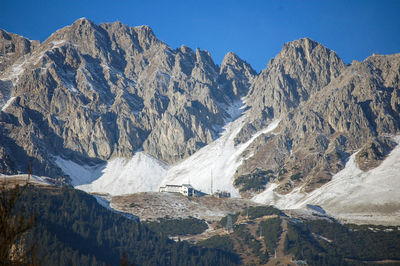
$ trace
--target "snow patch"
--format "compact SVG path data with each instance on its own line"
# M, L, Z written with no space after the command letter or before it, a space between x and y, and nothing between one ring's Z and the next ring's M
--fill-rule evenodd
M400 145L397 145L384 161L377 167L367 172L360 170L355 160L356 153L351 155L344 169L333 176L332 180L319 188L309 193L302 192L300 187L285 195L279 195L274 190L278 184L269 184L266 190L252 199L254 202L275 205L279 208L284 209L296 209L305 208L309 204L321 206L329 214L340 219L363 222L361 221L392 221L400 223L400 175L399 171L400 167ZM400 142L400 135L394 139Z
M78 91L75 87L71 82L67 81L66 82L64 79L63 84L65 87L66 88L70 91L74 93L77 93Z
M158 185L166 175L169 166L153 157L142 152L137 152L131 159L123 158L116 158L109 161L101 169L97 168L94 172L94 175L91 175L88 182L81 182L76 188L89 192L107 193L111 195L122 195L145 191L158 191ZM68 174L72 177L74 173Z
M323 240L330 243L333 241L321 235L317 234L313 234L315 233L312 234Z
M107 193L113 195L120 195L151 191L158 191L159 187L168 184L175 184L180 185L185 183L189 183L197 189L207 193L211 193L211 181L213 184L213 193L217 190L229 191L233 197L240 197L238 191L233 185L235 172L243 161L242 154L249 145L260 135L273 131L279 125L279 120L272 121L265 129L258 132L251 139L244 143L235 146L234 139L245 123L247 117L243 112L243 107L236 103L229 111L232 117L239 117L225 126L219 138L210 144L204 147L188 158L175 165L170 167L165 163L143 152L137 152L131 159L123 158L115 158L109 161L105 165L95 166L79 165L71 161L67 161L57 156L56 162L61 169L72 178L73 185L80 189L88 192Z
M10 97L4 105L1 110L1 111L6 112L6 110L15 99L17 97Z
M217 140L204 147L188 158L174 166L171 167L165 180L163 180L162 185L169 184L177 184L188 183L192 184L195 188L207 193L211 193L211 181L212 183L213 191L221 190L230 192L233 197L239 197L239 192L233 185L235 172L243 160L241 155L248 146L261 134L270 132L276 128L280 120L273 121L268 127L254 135L250 140L245 143L235 146L234 140L237 134L239 133L245 122L246 116L244 115L234 121L226 125L222 134Z
M14 65L11 69L11 70L8 75L7 79L11 80L13 84L14 85L18 83L19 77L24 71L23 65L24 66L26 62L27 61L23 61L22 63Z
M55 159L55 163L62 169L64 173L70 176L72 185L77 186L84 184L90 183L99 178L102 174L102 172L105 167L104 165L99 165L91 166L83 164L81 165L72 161L64 159L58 156Z
M227 105L223 103L219 103L219 104L225 111L229 116L230 117L225 119L225 123L228 123L236 119L243 114L243 110L244 110L246 106L243 101L244 97L240 100L233 101L233 103L229 105Z
M65 40L60 40L56 41L53 41L51 42L53 47L57 47L62 44L68 42Z

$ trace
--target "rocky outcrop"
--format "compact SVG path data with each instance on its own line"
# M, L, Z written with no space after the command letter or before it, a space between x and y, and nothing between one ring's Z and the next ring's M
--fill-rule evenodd
M288 43L284 45L281 52L273 59L269 63L266 69L262 71L252 85L248 97L248 102L252 109L252 120L265 119L273 117L279 117L287 113L295 108L302 102L307 101L310 97L328 84L333 79L338 76L345 67L345 65L335 52L332 51L320 44L307 38L305 38Z
M239 115L240 100L244 100L246 107L241 127L234 140L235 145L248 141L274 120L280 119L279 126L267 134L262 134L246 145L242 163L236 173L237 177L250 177L256 181L279 183L278 191L285 194L300 185L304 191L310 191L330 180L333 174L342 170L349 155L361 150L356 157L359 167L366 171L378 165L393 148L390 138L400 132L400 55L372 56L361 62L356 61L346 66L335 52L307 38L285 44L279 54L267 66L259 75L248 64L233 53L227 53L220 67L214 63L209 52L184 46L173 49L158 39L149 26L129 27L119 22L97 25L83 18L53 34L41 44L4 31L0 33L0 172L10 174L25 171L30 160L34 163L34 173L55 177L64 174L55 163L57 156L88 165L118 157L131 157L138 149L171 164L181 161L216 139L224 125ZM268 178L263 178L262 173L268 173Z
M324 86L320 89L310 90L309 97L300 102L297 107L283 108L271 107L275 110L286 110L280 113L281 121L278 132L274 135L262 136L254 142L247 152L255 154L246 160L238 174L250 172L256 165L264 170L272 170L277 174L280 184L279 191L283 193L291 191L294 187L302 185L305 191L310 191L330 180L331 176L343 168L348 156L361 149L357 159L362 170L368 170L375 167L394 146L389 137L399 134L400 124L398 106L400 87L399 81L400 55L391 55L387 56L372 56L361 62L353 62L350 66L341 68L340 74L335 77L328 78L318 86ZM291 90L288 85L286 89Z
M36 49L39 45L39 41L32 41L25 38L16 34L9 33L5 31L0 29L0 77L4 73L6 69L13 65L18 59L24 57L28 54ZM12 87L12 82L9 80L0 80L0 106L6 105L7 101L11 97ZM8 75L12 79L20 69L19 70L17 64Z
M232 53L228 54L221 68L216 65L207 51L185 47L174 49L157 39L153 32L148 26L128 27L118 22L97 25L84 18L56 32L34 49L28 49L0 74L1 84L11 84L12 91L8 97L2 97L5 102L12 97L12 101L1 114L2 137L11 139L1 143L4 162L4 172L26 171L24 165L31 158L39 160L34 167L39 173L53 176L61 172L54 164L53 156L61 156L80 161L94 159L107 160L116 156L130 157L136 151L141 149L161 160L173 163L190 155L216 138L222 126L232 117L227 111L234 102L247 93L249 84L255 73L249 65ZM12 150L19 148L26 156L14 156ZM16 166L5 163L11 155Z
M253 128L257 131L266 125L265 121L285 116L291 111L297 108L301 103L306 101L313 95L327 85L333 79L338 76L343 69L345 69L345 65L335 52L332 51L320 44L307 38L304 38L285 44L279 54L269 62L267 68L259 74L251 85L249 93L247 97L246 103L251 107L249 113L249 125L244 126L243 130L247 130ZM237 142L244 142L251 136L244 132L238 134Z
M360 170L367 171L372 169L378 167L388 154L393 148L397 144L389 138L382 137L378 137L370 140L366 143L356 155L356 161Z
M5 30L0 29L0 73L13 64L16 60L33 51L40 45L39 41L32 41L16 34L6 32Z
M231 97L241 97L247 94L250 86L257 75L257 73L253 70L251 66L244 61L239 58L235 53L229 52L225 56L221 65L220 72L220 83L225 93Z

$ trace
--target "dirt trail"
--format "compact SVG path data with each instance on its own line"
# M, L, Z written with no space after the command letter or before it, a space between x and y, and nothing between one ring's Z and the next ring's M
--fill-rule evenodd
M281 221L282 233L280 237L276 251L276 257L275 259L275 254L271 254L270 253L271 257L268 262L267 265L295 265L292 261L292 257L290 254L286 255L284 251L284 244L287 233L288 226L287 223L287 219L283 218Z
M180 239L183 240L188 241L194 244L212 237L218 235L225 235L229 234L226 230L225 228L221 228L213 229L212 227L208 227L210 228L208 229L202 233L197 235L187 236L180 236Z
M261 252L263 255L267 251L267 247L264 241L263 236L259 237L261 236L257 232L260 222L266 220L280 217L275 214L273 215L268 215L261 217L249 220L244 216L239 216L238 220L237 220L236 224L246 224L246 228L248 229L250 234L261 244ZM256 256L249 251L249 247L242 246L235 238L234 241L235 245L235 249L241 256L243 265L249 265L253 263L257 263L257 265L270 265L268 264L260 264L260 257ZM286 264L290 264L290 257ZM269 254L270 256L274 256L274 254ZM283 243L282 246L283 249Z
M266 244L265 244L263 236L259 237L261 236L258 234L257 235L257 230L259 227L259 223L255 224L252 224L248 226L250 233L259 241L262 246L262 254L263 252L264 254L267 249Z

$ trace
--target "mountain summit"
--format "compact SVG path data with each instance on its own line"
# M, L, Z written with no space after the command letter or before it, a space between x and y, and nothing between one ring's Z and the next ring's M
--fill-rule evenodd
M235 196L252 197L264 202L296 195L308 195L333 179L353 161L362 173L377 169L397 144L400 127L400 55L374 55L361 62L356 61L349 65L344 64L337 54L321 44L307 38L299 39L284 45L281 52L258 75L247 62L231 52L227 53L220 67L214 62L209 52L184 46L174 49L158 39L149 26L129 27L119 22L96 25L83 17L72 24L57 31L42 43L0 30L0 174L25 173L29 160L33 161L33 174L53 177L68 176L74 185L88 185L93 192L123 194L157 189L159 185L170 182L182 184L189 180L200 189L206 192L212 179L216 189L229 190Z
M173 163L185 158L217 138L221 128L231 117L228 110L232 104L247 93L249 80L256 74L250 66L236 56L220 69L214 62L207 51L187 48L173 49L157 39L149 26L128 27L118 22L97 25L83 18L53 34L41 44L24 39L28 48L22 50L18 59L11 59L12 50L3 49L2 58L10 58L1 74L2 108L2 159L2 173L25 172L26 162L33 157L36 174L55 176L63 174L51 158L58 156L80 162L93 159L108 160L117 156L130 157L140 149L163 161ZM11 42L13 47L19 45L20 39L4 39L3 43ZM33 42L34 50L28 49Z

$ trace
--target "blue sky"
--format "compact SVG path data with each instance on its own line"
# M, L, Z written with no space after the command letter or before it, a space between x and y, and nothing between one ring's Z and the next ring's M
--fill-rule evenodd
M175 48L184 44L193 48L197 47L210 51L216 63L220 64L227 51L233 51L259 71L267 66L268 61L278 53L284 43L304 37L309 37L336 51L347 64L355 59L361 61L373 53L388 54L400 52L400 1L372 1L368 0L352 1L299 1L291 0L259 1L255 0L239 1L209 0L197 1L192 0L176 1L170 0L134 1L105 1L101 0L93 1L78 0L60 1L55 0L37 1L0 0L0 28L19 34L31 39L44 40L59 28L72 24L78 18L85 17L96 23L120 21L130 26L149 25L154 31L158 38Z

